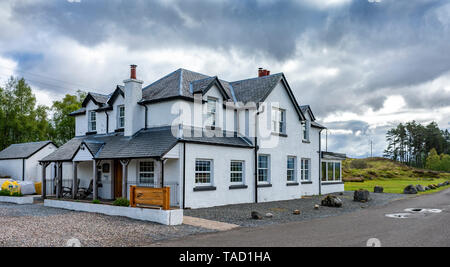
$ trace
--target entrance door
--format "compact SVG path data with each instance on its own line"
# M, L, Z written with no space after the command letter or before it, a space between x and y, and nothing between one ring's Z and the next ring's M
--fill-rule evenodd
M123 197L122 196L122 173L123 175L122 166L121 164L117 159L114 163L114 195L115 199Z

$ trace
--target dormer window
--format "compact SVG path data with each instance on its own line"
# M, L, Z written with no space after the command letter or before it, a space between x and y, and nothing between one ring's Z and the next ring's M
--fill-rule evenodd
M286 111L282 109L274 107L272 109L272 132L278 134L286 134Z
M308 141L311 139L309 138L310 126L311 124L309 120L305 120L307 121L302 122L302 137L303 141L309 142Z
M96 112L94 111L89 111L88 116L88 131L91 132L95 132L96 130Z
M217 126L216 125L217 105L217 99L213 98L208 98L207 103L207 117L206 126L213 127Z
M118 105L117 115L118 113L117 124L117 128L119 129L124 128L125 124L125 107L124 105L120 105L119 107Z

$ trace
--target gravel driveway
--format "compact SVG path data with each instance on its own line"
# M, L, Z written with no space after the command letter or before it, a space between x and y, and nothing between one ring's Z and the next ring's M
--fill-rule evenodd
M209 208L189 210L185 210L184 214L188 216L197 217L250 227L271 224L285 223L339 215L365 208L384 205L394 200L407 197L406 195L398 194L380 194L370 193L371 200L367 203L359 203L353 201L353 192L344 192L343 195L335 194L331 194L338 196L343 202L343 207L339 208L321 207L317 210L313 209L315 204L320 204L321 197L316 196L300 199L283 201L271 202L232 205ZM267 213L272 213L274 217L260 220L253 220L250 217L252 211L257 211L264 216ZM295 215L292 214L294 210L301 210L301 215Z
M0 203L0 246L66 246L66 242L72 238L78 238L83 246L146 246L158 241L166 239L179 238L188 235L212 231L205 229L186 225L176 226L166 226L153 223L134 220L122 217L115 217L91 213L85 213L45 207L41 204L29 205L24 205L4 204Z

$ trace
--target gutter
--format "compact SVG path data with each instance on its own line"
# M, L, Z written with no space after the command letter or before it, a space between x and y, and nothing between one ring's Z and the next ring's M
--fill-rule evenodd
M110 133L109 132L109 115L107 111L108 110L105 110L106 120L106 134Z
M22 181L25 181L25 159L22 159Z
M183 193L183 201L182 208L184 211L185 207L185 196L186 188L185 184L186 176L186 170L185 166L186 162L186 142L183 142L184 146L183 147L183 183L182 187Z
M318 182L319 186L319 197L321 194L321 189L322 179L321 175L322 169L322 163L321 159L322 155L321 148L321 133L323 130L322 128L319 132L319 153L318 151L319 155L319 184Z
M257 111L255 115L255 136L254 140L255 144L254 145L254 175L255 197L255 203L258 203L258 149L259 151L258 142L258 122L259 114L263 112L264 112L264 108L262 111L258 111L259 107L259 105L258 103L256 111L257 109Z

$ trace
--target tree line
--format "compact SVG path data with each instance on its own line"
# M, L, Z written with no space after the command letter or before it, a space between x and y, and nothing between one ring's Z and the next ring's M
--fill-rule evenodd
M67 115L80 108L86 93L78 91L77 95L66 94L62 100L54 101L51 107L43 105L36 105L36 97L33 93L31 88L27 83L24 78L18 78L12 77L5 83L4 87L0 87L0 151L12 144L19 143L51 140L58 145L62 145L69 140L75 135L75 118Z
M384 153L384 157L412 166L421 168L428 167L427 164L428 158L433 150L438 155L448 155L450 152L450 134L447 129L443 130L440 130L436 122L432 122L425 126L414 121L403 124L403 123L398 124L395 128L388 130L386 135L387 147Z

